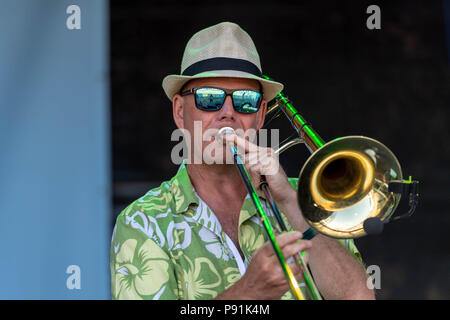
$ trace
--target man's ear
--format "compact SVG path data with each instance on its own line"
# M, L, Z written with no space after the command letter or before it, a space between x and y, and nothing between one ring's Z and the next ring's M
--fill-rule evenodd
M173 97L172 103L173 111L173 115L174 121L176 125L179 129L183 129L184 127L184 99L181 95L177 94Z
M260 109L258 114L257 123L257 130L259 130L263 127L266 113L267 111L267 102L264 98L261 103Z

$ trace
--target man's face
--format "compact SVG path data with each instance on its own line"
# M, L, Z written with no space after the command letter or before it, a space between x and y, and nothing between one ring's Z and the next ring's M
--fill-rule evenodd
M223 127L232 127L238 133L256 131L263 126L267 103L264 99L258 112L251 114L245 114L237 112L233 107L231 96L227 96L221 109L217 111L205 111L198 109L195 105L195 99L193 94L188 95L183 97L177 94L173 100L173 113L175 122L180 129L185 129L190 133L191 139L191 150L195 150L198 157L200 152L204 157L212 152L208 151L217 147L214 145L207 147L212 143L218 144L214 137L218 130ZM260 91L259 83L255 80L236 78L204 78L192 80L183 88L183 92L195 87L206 86L216 87L226 89L250 89ZM197 132L201 126L201 136ZM223 153L223 161L225 161L225 153ZM223 148L222 143L219 147Z

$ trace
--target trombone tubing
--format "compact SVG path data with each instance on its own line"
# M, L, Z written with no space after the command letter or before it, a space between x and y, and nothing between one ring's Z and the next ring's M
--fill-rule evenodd
M287 263L281 250L276 240L274 231L266 214L263 208L256 191L251 183L250 178L238 153L236 147L232 144L231 149L233 153L234 160L237 167L245 185L259 216L274 250L284 272L288 280L290 288L295 297L299 300L305 300L305 297L301 291L293 273L291 269Z
M297 110L284 95L280 92L276 97L277 101L276 104L289 120L291 124L297 132L299 136L303 138L305 143L310 151L312 153L325 144L325 142L311 126L299 113Z

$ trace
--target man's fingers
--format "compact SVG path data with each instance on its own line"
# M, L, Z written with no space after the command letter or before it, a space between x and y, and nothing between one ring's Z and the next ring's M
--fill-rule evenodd
M261 147L251 142L246 139L233 134L223 136L223 139L229 142L233 142L237 146L239 154L240 154L247 169L250 169L260 174L269 175L276 174L279 170L280 165L273 149L269 148Z
M301 233L297 232L293 233L285 234L277 237L277 242L282 252L282 253L286 260L294 256L294 259L296 259L295 255L300 252L308 249L312 247L312 241L308 240L297 241L301 239ZM267 250L266 253L269 257L275 255L275 252L272 247L271 250Z
M270 151L266 151L266 149L261 150L257 152L250 153L246 153L243 158L244 159L244 163L248 165L258 165L269 166L274 164L277 160L273 158L270 154Z
M285 258L287 259L297 254L298 252L303 251L309 249L312 245L311 241L307 240L303 240L296 242L287 244L282 248L282 252ZM295 256L294 259L296 258Z
M229 135L225 135L224 134L223 139L228 142L234 142L238 148L239 150L243 150L245 153L250 152L255 152L257 151L259 147L255 144L235 134L231 134Z
M277 236L276 238L277 242L281 248L288 244L296 241L302 238L302 236L303 236L301 232L296 231L296 232L283 233L283 234Z

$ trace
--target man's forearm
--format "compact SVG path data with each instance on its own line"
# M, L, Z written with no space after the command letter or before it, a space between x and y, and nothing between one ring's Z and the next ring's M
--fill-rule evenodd
M252 297L246 295L246 290L243 290L241 284L240 286L240 282L237 282L237 283L233 285L223 292L214 298L214 300L252 300Z
M362 265L356 261L354 257L336 240L322 235L318 235L312 240L313 246L309 251L309 263L312 274L319 289L326 299L374 299L374 292L367 287L367 277L364 269Z

